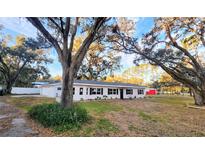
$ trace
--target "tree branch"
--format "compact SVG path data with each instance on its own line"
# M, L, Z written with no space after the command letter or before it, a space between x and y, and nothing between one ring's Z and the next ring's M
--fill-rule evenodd
M71 51L72 53L74 41L77 30L78 24L78 19L79 21L78 16L75 21L74 29L71 35L71 37L69 47L69 51Z
M34 17L27 17L27 20L42 33L47 40L50 41L51 44L53 45L57 52L59 56L61 61L62 61L63 55L62 56L62 51L57 41L58 40L55 40L52 36L45 28L39 20L38 18Z
M176 47L178 49L183 52L186 56L190 58L190 59L193 63L195 68L199 71L200 70L201 72L201 67L194 57L184 48L178 45L178 44L173 38L171 35L170 29L169 26L166 26L166 29L167 35L170 40L172 44L172 46Z
M74 57L74 61L73 66L75 69L76 70L78 70L86 53L90 46L93 41L94 38L96 33L98 32L99 28L103 25L106 20L106 18L102 18L101 17L97 18L90 32L83 42L81 46Z

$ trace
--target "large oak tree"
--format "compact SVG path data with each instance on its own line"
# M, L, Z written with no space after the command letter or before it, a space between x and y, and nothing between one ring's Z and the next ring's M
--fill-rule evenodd
M155 18L154 26L141 40L133 36L131 37L126 35L119 30L118 26L115 26L113 31L116 35L111 38L114 43L114 49L122 51L131 54L136 54L136 58L135 62L138 62L140 60L148 60L151 64L158 65L172 77L177 81L182 83L190 88L194 94L195 104L200 105L205 105L205 67L204 63L205 59L203 58L205 46L205 18Z
M62 107L68 107L72 106L73 102L73 85L74 79L77 75L77 73L86 54L91 44L102 37L100 34L101 28L102 30L103 25L107 20L107 18L100 17L96 18L81 18L59 17L37 18L33 18L27 17L28 21L35 26L48 41L52 44L56 51L58 55L60 63L61 63L63 72L62 77L62 84L63 84L62 88L61 101ZM74 54L73 49L75 38L80 36L82 36L85 38L82 43L78 49Z
M12 88L13 85L28 85L28 83L33 79L31 78L36 78L40 76L49 76L48 71L45 66L45 64L52 62L48 57L46 53L48 51L43 49L47 49L50 45L46 43L39 37L38 39L26 38L21 36L17 36L15 40L15 44L10 43L13 40L9 40L8 41L7 36L2 36L0 42L0 75L2 79L1 84L5 85L5 93L10 95Z

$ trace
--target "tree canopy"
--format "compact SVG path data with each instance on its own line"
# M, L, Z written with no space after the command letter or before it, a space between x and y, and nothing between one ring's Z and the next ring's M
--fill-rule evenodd
M11 43L13 39L7 39L10 38L6 36L2 36L0 42L0 76L4 79L3 82L5 83L6 87L6 93L10 93L13 85L23 85L36 79L41 76L42 77L49 77L49 74L47 69L44 65L53 61L47 57L47 50L43 49L48 47L40 38L37 40L29 38L25 38L24 36L17 36L15 39L15 43Z
M101 17L95 18L83 18L57 17L37 18L27 17L28 21L35 26L38 30L52 45L55 49L58 55L59 60L62 66L63 71L62 78L62 85L63 83L61 98L61 103L62 107L71 107L73 104L73 82L77 75L79 69L85 56L88 51L90 46L93 42L100 41L105 35L104 30L103 32L105 22L109 19ZM83 40L76 52L74 52L75 48L74 47L74 42L77 37L83 38Z
M205 74L204 59L199 56L204 53L205 43L204 37L205 33L205 18L155 18L155 22L154 26L148 33L144 35L142 39L139 39L133 36L129 36L122 32L120 30L116 24L115 29L115 37L112 37L112 41L114 42L114 48L123 52L131 54L131 53L136 54L135 64L141 60L148 60L151 64L160 66L160 67L176 80L191 88L194 94L195 103L199 105L205 105Z

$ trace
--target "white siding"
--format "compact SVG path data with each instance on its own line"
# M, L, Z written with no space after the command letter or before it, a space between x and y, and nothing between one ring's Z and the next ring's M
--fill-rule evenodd
M128 95L126 93L126 89L131 89L133 88L124 88L108 87L92 86L84 86L76 85L74 86L75 90L75 94L73 96L74 101L85 100L90 100L99 98L103 99L106 98L102 96L107 96L106 99L120 99L120 89L123 89L123 97L124 99L135 98L143 98L145 95L145 90L144 90L144 94L138 94L138 89L133 89L133 93L134 94ZM57 88L62 88L59 86L55 86L50 88L53 89L49 91L49 95L54 95L52 96L58 98L55 100L60 101L61 91L62 90L57 90ZM103 88L103 95L100 94L90 95L90 88ZM108 90L109 88L112 89L118 89L118 94L114 94L108 95ZM80 95L80 88L83 88L83 95ZM88 88L88 93L86 93L86 89ZM138 88L140 89L145 89L143 88ZM48 93L48 90L47 91ZM55 91L57 92L54 92Z
M12 87L12 89L11 93L14 94L40 94L41 89L39 88L31 88L17 87Z

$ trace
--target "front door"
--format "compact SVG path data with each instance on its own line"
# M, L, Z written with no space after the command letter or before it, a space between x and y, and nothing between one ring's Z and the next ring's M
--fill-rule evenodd
M123 89L120 89L120 99L123 99Z

